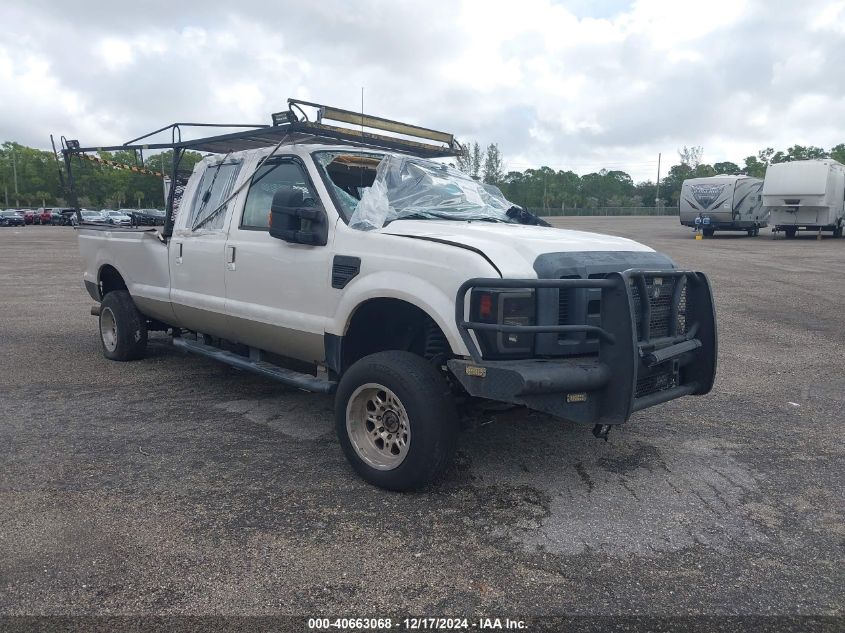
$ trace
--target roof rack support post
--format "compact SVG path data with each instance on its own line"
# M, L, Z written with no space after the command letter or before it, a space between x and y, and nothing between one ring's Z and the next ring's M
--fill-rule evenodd
M69 206L75 209L77 214L77 218L81 223L81 215L79 209L78 200L75 188L75 181L73 176L71 159L72 155L69 151L65 150L63 154L67 179L67 186L66 188Z
M166 210L165 223L162 230L162 237L167 239L171 237L173 232L174 216L173 206L175 198L175 193L177 185L178 168L183 154L183 149L174 146L172 157L171 180L168 192L168 197L166 201Z
M66 186L64 178L59 161L55 143L52 133L50 136L51 144L53 152L53 156L56 164L57 172L61 188L63 192L66 192Z

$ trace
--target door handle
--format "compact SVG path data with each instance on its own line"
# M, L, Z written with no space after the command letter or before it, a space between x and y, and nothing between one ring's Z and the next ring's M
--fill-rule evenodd
M235 270L236 249L235 246L226 246L226 266L228 270Z
M179 242L175 244L176 248L176 255L175 262L177 265L181 265L183 260L182 258L183 252L183 243Z

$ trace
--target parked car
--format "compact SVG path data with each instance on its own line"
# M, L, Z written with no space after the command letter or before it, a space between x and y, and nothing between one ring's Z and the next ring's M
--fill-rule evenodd
M24 214L19 211L11 209L7 209L7 210L0 212L0 226L25 226L25 219Z
M105 217L102 212L85 209L81 209L80 213L84 222L105 222Z
M55 225L69 225L73 224L76 211L76 209L67 207L56 207L51 210L51 217L50 224Z
M463 173L428 158L454 156L458 150L451 134L425 130L449 145L443 150L386 137L371 137L365 146L351 144L327 124L303 122L317 143L280 142L284 129L267 135L257 148L255 131L220 137L220 143L179 146L222 153L200 160L186 186L174 225L159 233L138 228L114 233L81 226L79 240L85 288L96 303L103 356L121 362L144 357L149 329L172 329L175 346L307 391L335 393L335 427L342 450L356 472L371 484L402 491L426 485L444 471L454 455L461 420L483 417L485 411L522 407L590 426L599 438L636 412L680 397L709 393L716 371L716 321L710 285L704 273L679 269L668 256L626 238L550 227ZM225 205L233 190L244 192Z
M52 208L41 207L37 210L35 216L35 223L43 225L52 223Z
M109 224L124 226L129 226L133 223L131 217L122 211L108 210L104 215L104 221Z
M23 212L26 224L34 224L36 223L35 219L36 215L35 211L31 209L24 209Z
M135 224L141 226L160 226L164 225L165 219L165 212L157 209L139 209L131 213Z

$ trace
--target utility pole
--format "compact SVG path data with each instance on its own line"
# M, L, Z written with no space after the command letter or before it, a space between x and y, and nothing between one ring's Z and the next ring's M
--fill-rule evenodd
M5 170L3 172L3 182L5 198L5 207L8 208L9 206L9 200L8 183L7 176Z
M13 171L14 186L15 194L16 206L19 207L19 196L17 176L15 154L13 146L11 149L11 155Z
M546 212L546 199L547 201L546 194L546 183L547 175L544 171L543 192L543 205L544 215L548 215Z
M658 209L660 205L660 198L659 194L660 190L660 175L661 159L662 153L659 153L658 156L657 180L656 187L656 193L655 204Z

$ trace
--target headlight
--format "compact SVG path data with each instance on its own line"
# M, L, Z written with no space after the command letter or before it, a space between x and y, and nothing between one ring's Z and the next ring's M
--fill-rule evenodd
M517 326L536 325L536 309L535 294L533 290L511 290L477 289L472 291L470 317L471 321ZM482 348L482 352L485 357L493 359L500 357L527 356L533 352L534 342L534 335L530 333L503 332L476 330L476 335Z

